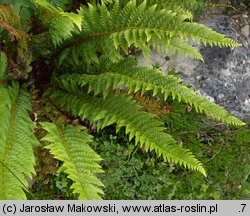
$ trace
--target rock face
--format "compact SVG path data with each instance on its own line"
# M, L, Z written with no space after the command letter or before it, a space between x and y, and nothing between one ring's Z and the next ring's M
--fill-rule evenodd
M250 40L249 27L241 27L242 32L237 31L231 18L226 16L214 16L200 22L208 26L216 31L224 34L244 45L240 47L234 48L206 47L203 45L197 46L204 58L204 62L199 61L199 60L182 57L171 56L167 62L166 60L166 56L154 52L150 62L146 62L142 57L139 57L141 65L149 64L153 65L156 64L160 65L163 71L167 71L169 67L174 67L176 71L180 71L183 75L182 76L184 83L191 85L198 93L218 104L224 106L229 112L245 120L250 114L250 51L248 41ZM244 31L244 37L242 35Z

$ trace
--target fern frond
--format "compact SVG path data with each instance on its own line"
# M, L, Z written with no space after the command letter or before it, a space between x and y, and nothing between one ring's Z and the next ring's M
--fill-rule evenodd
M181 38L185 38L186 40L191 39L197 42L198 43L200 43L201 40L205 45L209 44L211 46L215 45L220 47L225 46L229 47L232 46L241 46L237 42L232 39L228 38L224 35L216 32L212 30L204 25L196 23L192 23L184 22L178 29L177 31Z
M153 6L154 6L158 9L166 9L177 12L185 17L184 19L189 20L193 20L193 15L190 11L195 9L198 8L206 6L204 5L206 4L199 2L201 1L193 0L186 1L180 0L176 0L178 1L172 0L167 0L169 1L161 0L147 0L147 3L148 7ZM131 0L124 0L126 1L121 1L121 3L120 3L123 7ZM137 5L138 5L144 2L146 0L137 0Z
M148 5L146 1L142 1L141 4L137 4L137 1L130 1L123 7L119 1L115 0L111 7L104 4L94 6L90 4L86 7L82 7L78 13L85 19L82 25L82 31L74 34L72 38L65 42L65 46L63 48L61 60L69 55L73 56L77 61L82 60L89 63L94 62L98 62L97 52L115 62L121 59L119 48L122 48L125 53L128 54L128 48L132 44L142 50L145 57L148 58L150 54L150 46L153 45L160 49L162 46L167 49L180 51L181 46L176 43L183 39L190 39L216 45L223 46L238 46L239 44L231 39L227 38L223 35L215 32L209 28L193 22L187 21L192 19L191 13L180 8L175 10L167 6L162 9L158 9L156 5ZM184 48L182 51L187 55L201 59L201 55L196 51L183 42Z
M75 27L71 20L66 17L60 17L56 18L52 19L54 20L49 21L49 28L50 26L49 32L49 36L52 40L52 41L55 46L59 46L63 41L68 39L72 37L72 33L75 29Z
M54 45L56 46L60 45L63 41L68 39L72 37L72 34L74 31L81 30L82 21L82 17L75 13L64 12L61 8L57 7L54 6L45 0L34 0L34 1L39 7L43 9L43 13L45 12L44 16L42 20L49 26L49 34Z
M81 30L82 19L79 15L74 13L64 12L60 7L56 7L51 4L45 0L34 0L34 2L45 10L46 10L51 13L49 14L54 17L59 17L59 16L68 18L70 20Z
M27 199L23 190L28 188L27 178L31 178L35 172L34 168L35 160L33 148L39 143L33 134L33 131L35 126L29 117L27 112L32 108L27 93L19 89L17 84L13 83L12 86L6 87L0 86L0 126L0 176L0 200L23 199Z
M83 119L87 118L92 122L96 122L98 130L110 125L116 123L117 131L122 127L126 127L126 133L129 134L129 139L135 138L135 144L142 146L144 144L146 151L150 151L154 150L159 157L161 156L167 161L176 163L186 168L199 171L206 176L206 173L200 162L191 154L191 152L177 145L175 140L168 134L164 132L163 123L157 119L153 114L141 111L140 112L141 106L137 104L128 96L111 94L106 99L89 96L83 93L78 94L79 90L71 92L57 91L50 89L47 93L51 99L57 101L60 106L65 107L72 113L77 116L79 116Z
M81 8L80 13L84 18L83 26L82 29L84 30L74 37L74 42L69 46L73 45L72 53L79 53L79 50L89 50L85 47L98 47L101 53L114 61L119 60L119 55L115 54L120 52L117 49L120 45L127 54L128 47L132 44L142 49L144 53L148 53L151 42L158 41L162 41L166 43L173 37L171 29L175 28L178 24L187 18L169 10L161 10L156 12L156 8L154 6L147 8L146 1L137 6L135 1L131 1L122 9L118 1L115 1L113 8L109 10L106 5L93 6L91 5L87 8ZM89 52L84 52L82 57L86 60L97 54L95 49L91 56L83 56ZM75 50L74 48L75 44L80 45Z
M108 71L97 75L79 75L75 74L71 75L68 74L57 80L57 85L70 91L78 90L79 86L88 86L88 93L93 91L94 95L103 94L104 98L113 90L122 88L127 88L127 94L139 92L143 94L147 91L153 91L153 96L158 95L163 95L165 100L171 95L173 99L177 98L180 102L182 101L191 105L194 106L197 112L203 112L214 117L220 121L235 125L242 125L246 124L237 118L229 114L225 109L206 99L200 96L191 89L182 84L180 79L172 75L164 75L159 69L155 69L148 67L139 68L125 60L121 63L110 66L106 69Z
M46 147L53 154L55 158L63 162L62 166L59 168L59 172L64 171L73 182L72 186L73 192L79 195L79 199L92 200L101 199L100 195L104 192L99 188L103 185L99 179L94 174L103 172L100 166L97 162L101 160L100 156L96 154L93 150L87 143L91 142L91 136L87 132L87 130L83 127L77 126L79 127L68 126L66 127L44 122L45 123L41 123L42 126L48 133L42 140L50 142L50 144Z

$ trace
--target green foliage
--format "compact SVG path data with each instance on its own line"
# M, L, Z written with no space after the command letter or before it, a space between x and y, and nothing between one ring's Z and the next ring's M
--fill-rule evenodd
M35 172L34 168L35 162L35 158L33 152L33 147L37 145L38 142L32 132L35 126L29 117L27 111L31 110L31 105L27 93L20 89L16 83L12 83L9 87L0 86L1 97L0 112L0 128L1 126L0 136L0 199L25 199L26 197L23 189L27 190L28 184L26 180L27 176L30 180Z
M54 5L63 9L65 9L68 5L72 4L73 0L49 0L48 2L52 3Z
M190 10L196 7L199 7L197 6L203 2L200 1L192 0L188 1L178 0L171 0L167 1L161 0L148 0L148 5L153 5L157 4L157 7L163 8L178 9ZM138 0L138 3L141 3L145 0ZM130 1L129 0L125 0L126 3Z
M204 175L206 176L206 172L199 162L194 157L191 153L175 144L175 140L170 135L163 132L164 128L161 122L154 118L152 114L144 112L140 112L140 106L128 98L126 97L111 95L105 100L92 97L82 94L78 95L55 92L55 93L51 95L51 99L56 100L60 105L64 105L70 108L70 111L84 119L86 118L93 122L97 122L97 127L101 129L114 123L117 123L117 130L124 126L126 127L126 133L129 133L130 140L135 136L135 144L145 145L146 151L150 151L155 150L158 156L163 156L164 160L177 163L187 168L200 171Z
M77 30L76 27L80 30L81 30L81 25L82 19L78 14L65 12L60 8L56 7L49 3L45 0L34 0L35 3L41 8L42 8L41 14L43 22L49 26L49 34L53 43L56 46L61 44L63 40L69 39L72 35L72 32Z
M7 54L8 59L9 67L12 68L11 75L12 76L19 79L19 78L24 79L31 70L32 69L30 65L32 58L28 45L29 36L27 32L30 28L27 24L27 22L21 19L20 15L17 12L11 5L0 5L0 37L2 41L1 44L1 50Z
M173 138L171 130L164 127L164 122L146 106L145 100L149 97L149 102L159 96L164 101L177 99L178 103L184 102L194 107L197 112L204 113L226 123L238 126L245 125L242 121L232 116L222 108L203 98L182 84L180 79L172 75L163 75L160 70L149 67L138 67L136 61L128 57L128 51L131 46L141 49L146 59L150 56L151 48L156 48L161 52L181 54L203 60L201 54L188 44L189 40L207 45L228 46L240 46L237 42L218 33L203 25L193 22L190 9L198 6L198 1L164 1L120 0L90 1L76 9L71 1L66 1L24 0L19 3L8 1L9 5L0 5L0 46L3 51L0 56L0 162L0 182L0 196L4 199L26 199L24 190L28 191L26 177L31 178L34 173L35 156L33 147L37 145L35 135L40 139L43 149L49 149L54 158L63 163L57 172L66 174L72 183L71 189L78 199L101 199L103 195L102 184L96 175L101 175L102 170L98 163L101 158L89 145L92 141L89 131L96 127L99 132L109 126L115 125L117 133L124 129L130 142L136 144L128 150L139 149L158 157L157 161L168 166L178 165L184 169L195 170L194 174L204 181L207 172L204 167L204 161L196 159L200 154L198 150L191 151L181 145L177 137ZM67 190L65 181L55 186L61 190ZM30 15L21 15L22 8L28 8ZM145 161L148 165L155 162L151 159ZM162 186L156 185L155 191L161 190ZM41 122L42 127L37 127L35 122ZM143 184L135 181L135 185ZM143 168L140 162L138 167ZM33 19L27 19L31 15ZM82 126L87 126L88 130ZM63 10L67 7L68 11Z
M61 62L67 55L72 55L76 63L81 59L87 62L98 62L97 51L115 63L121 59L119 47L126 53L128 53L128 47L132 44L141 49L146 59L151 55L150 46L156 47L159 51L163 51L167 52L175 50L176 53L183 54L201 59L201 55L191 46L186 43L189 39L194 40L199 43L201 41L205 44L224 46L239 46L239 44L221 34L215 32L203 25L191 22L192 13L181 10L159 9L155 6L148 6L146 0L139 4L135 1L129 1L123 8L118 0L110 8L104 4L94 6L90 4L88 7L81 7L79 14L84 17L84 22L82 22L82 31L74 33L73 41L66 41L61 56ZM185 46L180 47L177 42L179 38L184 39L181 44ZM63 38L58 39L63 41Z
M34 11L34 6L33 8L32 0L17 0L19 1L13 0L1 0L1 4L9 4L13 5L13 8L17 14L19 14L21 19L23 20L27 20L32 17L31 16Z
M167 116L162 117L165 123L168 132L172 134L183 146L190 149L194 152L198 152L197 157L205 164L209 176L205 179L197 173L183 170L177 166L159 160L154 153L147 154L141 149L136 147L129 142L128 138L122 130L117 136L108 135L116 133L112 129L106 130L101 133L96 135L95 144L96 151L103 157L102 166L105 172L101 177L105 186L104 190L105 194L105 199L158 199L162 200L169 199L224 199L228 200L235 199L250 199L249 177L249 142L250 138L249 127L243 127L239 129L216 123L201 115L197 115L194 111L187 112L185 106L174 103L172 106L175 111Z
M202 162L206 167L208 171L208 178L204 180L194 173L193 174L187 173L183 176L183 179L178 186L179 190L179 193L176 198L182 199L185 197L189 199L236 199L249 198L249 189L247 189L247 185L249 185L249 136L249 126L245 126L239 129L221 124L212 122L202 116L197 116L192 112L183 117L182 113L184 112L183 108L177 112L172 114L169 119L165 118L166 126L174 135L178 140L182 139L184 146L195 152L199 152L198 156ZM184 182L190 182L190 184L184 185Z
M6 78L6 74L5 72L7 65L7 58L5 53L3 52L1 52L0 55L0 80L4 80Z
M78 127L74 128L73 126L61 127L51 123L45 123L41 123L43 127L49 133L42 139L51 143L50 145L46 146L51 152L55 158L63 162L62 166L57 170L60 172L64 172L68 174L68 178L72 180L73 182L72 186L73 192L79 194L79 199L98 199L102 198L98 195L104 193L98 187L103 185L93 174L102 172L101 167L95 162L101 160L100 156L95 153L86 143L91 141L91 137L82 127Z
M19 88L19 86L16 82L12 82L9 86L6 82L7 75L6 74L7 61L5 53L1 52L0 55L0 129L0 184L0 199L25 199L26 197L23 190L29 191L27 190L28 185L26 178L31 179L35 171L34 167L35 163L35 158L33 152L33 148L39 143L32 132L34 130L35 126L28 116L28 113L31 109L31 105L29 100L29 96L26 92Z
M101 4L99 3L104 4L111 3L113 0L91 0L89 1L92 5L97 4Z
M182 84L180 79L171 74L165 75L158 69L143 67L139 68L135 66L137 62L132 59L130 60L126 59L126 60L117 64L113 64L105 66L102 64L99 75L90 75L66 74L60 77L57 82L59 86L68 90L75 89L77 92L77 85L81 87L86 86L88 87L88 93L93 92L94 95L103 94L103 98L109 97L110 91L117 90L122 87L129 94L138 92L142 95L146 94L147 91L152 91L154 97L163 95L165 101L170 95L173 99L177 98L179 102L184 102L194 106L197 112L205 113L213 116L221 121L236 125L244 125L244 123L238 119L230 115L221 107L200 96L190 89Z
M78 198L77 194L73 194L73 192L71 188L72 183L74 183L66 176L68 175L63 172L62 172L55 175L50 174L48 175L42 175L38 173L36 178L35 178L31 188L31 192L33 195L32 199L39 200L56 200L60 199L75 200Z

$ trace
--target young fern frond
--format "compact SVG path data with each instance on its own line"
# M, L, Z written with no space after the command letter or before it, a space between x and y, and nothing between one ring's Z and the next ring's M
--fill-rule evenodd
M103 172L100 166L97 162L101 160L101 157L93 151L93 149L87 144L92 141L91 137L85 128L81 126L74 127L69 125L70 126L61 126L51 123L43 122L45 123L41 123L42 126L48 133L42 140L50 142L50 144L46 146L54 156L57 159L63 162L62 166L59 168L58 172L64 172L69 175L67 177L73 181L72 188L74 193L78 194L78 199L83 200L100 200L103 193L103 191L99 188L103 185L99 179L94 175Z
M27 178L31 178L35 171L34 167L35 163L35 159L33 149L38 143L37 138L32 134L35 126L29 117L27 112L32 108L29 99L28 94L20 89L16 83L12 83L12 85L7 87L0 85L0 161L0 200L25 199L27 198L23 190L27 189L28 185Z
M229 114L225 109L206 99L200 96L191 89L180 83L181 80L172 75L164 75L159 69L155 69L148 67L144 67L140 68L126 61L122 63L113 65L106 68L107 72L104 72L98 75L81 75L73 74L71 75L67 74L58 79L57 83L60 87L70 89L76 89L80 87L87 86L88 88L88 93L93 92L94 95L103 94L104 98L109 97L109 93L113 90L121 88L127 88L127 94L139 92L143 95L147 91L153 91L153 96L158 95L163 95L165 100L171 95L173 99L177 98L180 102L182 101L191 105L194 106L197 112L203 112L210 115L223 122L235 125L242 125L246 124L237 118Z
M116 123L117 131L122 127L126 128L126 134L129 134L129 139L135 138L135 145L145 146L146 151L150 151L154 150L159 157L162 156L166 160L180 165L186 168L199 171L206 176L206 173L200 162L187 150L176 144L176 141L168 134L164 132L163 123L157 119L153 114L141 111L140 112L141 106L136 103L128 96L111 94L106 99L95 97L82 93L78 93L79 90L66 89L63 91L53 91L51 88L47 93L52 100L57 101L58 105L62 107L66 107L71 113L84 119L86 118L92 122L97 124L97 128L101 129L112 124Z

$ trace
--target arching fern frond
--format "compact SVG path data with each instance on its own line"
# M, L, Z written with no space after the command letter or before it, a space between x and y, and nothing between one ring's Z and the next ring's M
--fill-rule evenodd
M33 149L38 143L38 142L33 134L33 131L35 126L29 117L27 112L32 108L27 93L18 88L17 84L13 83L12 86L6 87L0 85L0 129L0 179L0 200L8 199L6 200L19 199L26 199L26 196L23 190L28 188L27 177L32 179L32 175L36 172L34 171L35 159Z
M103 94L104 98L113 90L121 88L127 88L127 94L139 92L143 94L147 91L153 91L153 96L158 95L163 95L166 101L168 96L172 96L173 99L177 98L179 100L194 106L197 112L203 112L214 117L223 122L235 125L242 125L246 124L237 118L229 114L225 109L206 99L200 96L191 89L182 84L180 79L172 75L164 75L159 69L155 69L148 67L137 67L127 61L123 61L122 63L113 65L105 69L108 71L97 75L79 75L75 74L71 75L68 74L58 79L57 84L61 87L70 90L78 89L78 86L88 86L88 93L93 91L94 95Z
M225 35L218 33L212 30L204 25L196 23L191 23L185 22L181 25L180 25L177 31L181 38L185 38L186 40L191 39L197 42L198 43L200 43L201 40L205 45L209 44L211 46L215 45L220 47L225 46L229 47L230 46L237 46L241 45L239 44L235 41L232 39L228 38L227 39Z
M135 143L145 147L146 151L150 151L154 150L159 157L162 156L165 160L179 164L184 167L194 170L197 170L206 176L206 173L200 162L187 150L176 144L176 141L168 134L164 132L163 123L157 119L153 114L141 111L140 112L141 106L137 104L128 96L111 94L105 99L96 97L92 97L82 93L78 94L79 90L71 92L59 91L53 91L51 88L47 93L52 100L56 101L60 106L65 107L72 113L77 116L79 116L83 119L87 118L89 120L96 123L99 130L109 125L116 123L117 131L122 127L126 127L126 133L129 134L129 139L135 138Z
M95 175L95 174L103 172L100 166L97 162L101 160L100 156L95 153L88 143L92 141L90 136L87 132L86 128L79 126L75 127L71 126L59 126L52 123L47 123L45 122L41 124L48 133L42 140L47 141L51 144L45 147L48 148L55 158L63 162L62 166L59 168L59 172L65 172L68 176L73 182L72 186L73 192L79 195L78 199L93 200L101 199L100 195L104 192L99 188L103 185L99 179Z
M90 4L86 7L82 7L79 13L84 19L82 26L82 31L74 33L74 36L65 42L65 46L62 48L61 59L70 55L74 57L76 64L78 60L89 62L98 62L98 53L116 62L121 59L119 47L126 53L128 53L128 48L132 44L141 49L145 57L148 58L150 54L150 46L152 45L158 48L164 46L167 50L170 43L170 51L173 46L179 51L181 46L177 46L176 40L185 39L187 40L192 39L201 42L223 46L238 46L239 44L231 39L227 38L224 35L214 32L210 28L188 21L192 18L189 13L179 9L174 10L166 6L164 9L158 9L156 5L148 6L146 0L137 5L137 1L130 1L123 7L118 0L115 0L111 8L104 4L94 6ZM201 59L201 57L190 45L186 44L183 50L185 54Z

